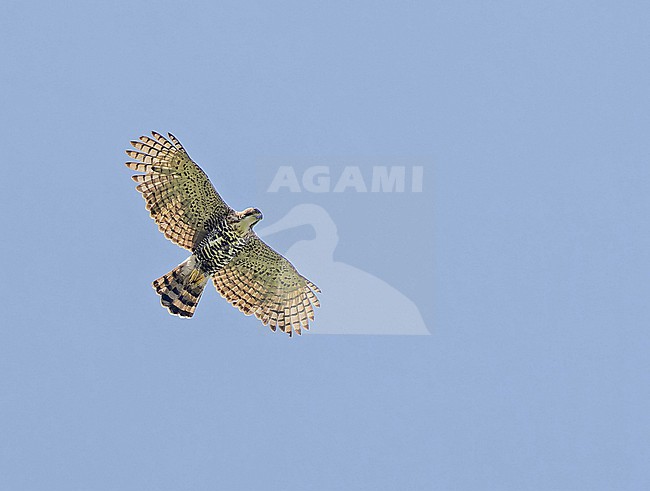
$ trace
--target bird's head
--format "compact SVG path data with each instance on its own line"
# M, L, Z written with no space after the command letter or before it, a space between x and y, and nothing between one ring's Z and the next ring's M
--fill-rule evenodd
M256 208L248 208L240 212L236 212L234 217L238 227L241 233L246 233L253 228L253 226L263 218L262 212Z

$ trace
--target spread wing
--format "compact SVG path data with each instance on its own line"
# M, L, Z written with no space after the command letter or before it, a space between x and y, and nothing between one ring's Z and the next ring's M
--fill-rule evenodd
M206 174L191 159L181 144L173 135L168 133L169 139L153 131L152 138L142 135L138 141L130 141L136 150L127 150L126 153L138 162L127 162L126 166L132 170L146 173L132 176L138 184L136 188L146 200L146 207L157 224L159 229L168 239L186 249L193 250L211 228L211 224L230 210L211 184Z
M315 293L320 293L319 288L299 274L290 262L271 248L258 237L255 234L238 255L225 267L213 275L213 281L221 296L247 315L253 314L274 331L278 328L291 336L292 330L301 335L302 328L309 329L309 321L314 319L314 308L320 305Z

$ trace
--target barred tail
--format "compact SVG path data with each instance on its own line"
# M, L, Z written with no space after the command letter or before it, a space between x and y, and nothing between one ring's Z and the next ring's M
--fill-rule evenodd
M196 266L196 260L195 256L190 256L189 258L167 274L159 278L153 282L153 287L161 298L161 304L168 309L170 313L179 316L188 318L193 316L194 312L208 280L208 276L202 273Z

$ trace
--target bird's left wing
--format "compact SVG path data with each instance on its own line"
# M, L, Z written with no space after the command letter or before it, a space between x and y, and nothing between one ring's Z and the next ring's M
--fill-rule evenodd
M290 262L254 235L238 255L225 267L213 275L213 281L221 296L247 315L253 314L274 331L278 328L289 335L294 331L301 335L302 328L309 329L309 321L314 319L314 307L320 306L316 293L320 293L318 287L297 272Z
M153 138L141 136L139 141L130 141L136 150L127 150L126 153L138 162L126 162L127 167L132 170L146 173L132 176L139 184L136 189L141 193L146 202L146 207L162 232L168 239L186 249L193 250L214 225L214 221L228 213L230 209L216 191L207 176L189 156L177 138L168 132L169 140L157 132L152 132Z

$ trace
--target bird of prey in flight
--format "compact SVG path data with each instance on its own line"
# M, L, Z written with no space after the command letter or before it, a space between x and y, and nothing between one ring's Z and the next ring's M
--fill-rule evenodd
M314 308L320 305L315 293L321 292L311 281L299 274L291 263L261 240L252 229L262 218L262 213L255 207L236 212L224 202L200 167L192 160L177 138L168 132L168 138L152 131L152 137L144 136L130 143L136 150L129 149L125 152L134 160L125 164L131 170L144 173L131 176L146 202L146 208L166 238L192 252L191 256L171 271L153 282L153 287L161 298L161 303L172 314L187 318L192 317L208 280L212 280L220 295L246 315L254 314L263 324L291 335L309 328L309 321L314 319Z

